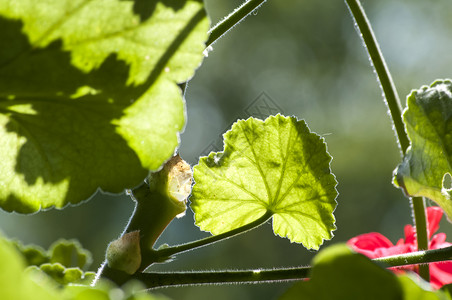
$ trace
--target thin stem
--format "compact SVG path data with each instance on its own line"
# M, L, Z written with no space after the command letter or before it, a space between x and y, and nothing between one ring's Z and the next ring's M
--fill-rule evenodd
M402 107L396 88L377 41L372 29L371 25L359 0L345 0L356 22L358 28L376 72L382 90L386 99L386 103L389 109L389 110L402 152L405 153L409 145L409 140L407 136L402 118Z
M262 225L268 221L272 217L273 213L271 211L267 211L264 215L252 222L243 226L227 232L221 234L209 236L209 237L196 241L184 244L161 249L162 250L156 250L156 256L161 257L169 257L173 255L191 250L197 248L209 245L229 238L246 232L250 230L258 227Z
M409 140L405 130L401 112L402 108L396 88L377 41L372 29L371 25L359 0L345 0L354 18L374 67L388 106L390 114L402 153L405 154L409 146ZM417 236L418 250L424 250L428 249L428 242L424 200L421 198L412 198L412 206ZM429 282L429 271L428 266L420 266L420 276Z
M248 0L237 8L222 20L215 25L210 31L210 36L206 43L206 47L209 47L225 34L225 33L231 29L247 16L264 3L267 0Z
M233 271L190 272L181 272L163 273L159 272L147 273L138 273L133 275L133 278L142 281L148 289L176 286L215 284L248 283L263 283L299 280L309 278L311 267L300 267L296 268L262 269ZM446 248L409 253L373 259L374 262L381 263L392 266L401 266L419 264L425 264L435 262L450 260L452 259L452 246Z
M428 236L426 219L425 210L425 199L421 197L415 197L411 199L412 203L412 209L414 213L414 219L418 248L419 251L428 250ZM419 275L424 279L428 281L430 277L429 270L429 266L425 264L419 266Z
M175 286L191 285L214 284L248 283L256 283L275 282L295 280L300 280L304 278L308 278L310 267L303 267L299 268L277 269L263 270L259 269L255 270L235 271L194 272L154 273L142 273L134 275L134 278L140 280L148 289Z
M431 250L421 251L391 256L373 259L373 261L378 262L382 262L387 264L391 266L400 266L418 264L426 264L434 262L440 262L450 260L452 259L452 246L443 248Z

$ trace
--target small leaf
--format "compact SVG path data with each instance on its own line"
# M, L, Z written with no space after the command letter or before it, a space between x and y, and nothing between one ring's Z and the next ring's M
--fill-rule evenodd
M78 268L66 268L59 263L50 264L48 263L40 266L39 268L35 266L31 267L32 269L29 270L29 272L34 271L41 270L58 283L62 285L66 285L72 283L80 283L84 281L84 275L83 271Z
M33 265L38 266L42 264L47 263L51 260L50 259L46 251L40 247L39 246L31 245L24 246L21 242L17 241L12 241L13 244L16 248L23 256L26 262L26 265L31 266Z
M327 152L323 139L310 131L305 122L294 117L285 117L279 115L270 117L263 121L252 118L237 121L224 136L224 152L212 153L207 157L201 158L199 164L194 167L194 177L195 183L190 205L195 213L196 224L203 230L218 234L232 230L254 221L268 212L273 213L273 231L283 237L288 237L292 242L301 243L307 248L318 249L325 239L330 239L335 228L333 212L336 206L336 181L330 170L331 157Z
M450 184L446 182L452 172L452 84L450 80L434 82L430 87L425 86L411 93L407 100L408 105L403 115L404 120L411 145L402 162L395 171L394 183L410 196L421 196L429 198L441 206L446 213L449 220L452 220L452 206Z
M109 0L105 1L58 0L6 0L0 2L0 40L4 46L0 47L0 154L0 207L8 211L28 213L52 207L62 208L71 203L78 203L87 199L99 189L116 194L138 185L146 176L149 170L156 170L172 156L179 142L178 136L185 123L183 98L178 83L188 80L202 60L209 25L202 2L197 0L175 1L150 1L146 4L134 5L134 1Z
M22 299L45 300L53 300L62 299L58 297L56 289L52 285L38 284L35 277L24 271L26 266L22 256L11 243L7 241L0 235L0 299Z
M92 260L91 253L87 250L82 247L78 241L74 240L63 240L59 240L52 245L49 250L50 256L49 263L59 263L67 268L72 267L77 267L81 269L88 267Z

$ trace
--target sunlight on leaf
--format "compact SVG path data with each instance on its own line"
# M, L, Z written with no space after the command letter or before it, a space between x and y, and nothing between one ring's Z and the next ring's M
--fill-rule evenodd
M88 199L98 188L108 192L118 193L138 185L146 176L149 170L156 170L172 156L179 142L179 134L185 124L183 96L177 84L188 80L202 61L209 24L201 1L194 0L178 1L151 1L138 5L133 1L109 0L105 1L67 0L62 1L0 0L0 41L4 47L0 47L0 145L0 207L8 211L27 213L55 206L59 208Z
M408 106L403 115L406 128L411 144L402 162L395 171L394 183L402 189L408 196L421 196L429 198L441 206L446 213L449 220L452 220L452 205L450 183L450 175L452 171L452 84L450 80L434 82L430 87L425 86L411 93L407 100Z
M283 237L288 237L292 242L301 243L307 248L318 249L325 239L330 239L335 228L333 212L336 206L336 181L330 170L331 157L327 152L323 139L310 131L305 122L294 117L285 117L279 115L270 117L263 121L252 118L237 121L224 136L224 152L212 153L207 157L202 157L198 165L194 167L194 177L195 183L190 205L195 213L196 224L203 230L218 234L229 231L254 221L269 211L273 213L273 231Z

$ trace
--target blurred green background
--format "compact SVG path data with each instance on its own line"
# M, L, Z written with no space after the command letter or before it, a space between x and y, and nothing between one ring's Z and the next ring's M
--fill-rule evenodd
M273 101L283 115L293 115L306 120L312 131L324 136L333 157L332 168L339 182L338 206L335 213L338 228L332 241L325 242L324 246L345 241L358 234L374 231L381 232L394 242L403 236L403 226L411 222L410 203L391 183L392 172L400 160L400 155L377 81L344 1L321 1L287 0L283 1L269 1L215 44L211 52L188 85L186 96L188 121L181 139L180 152L182 157L193 165L211 144L217 143L220 136L239 117L246 117L263 95ZM447 0L424 1L420 0L368 0L363 3L381 46L403 102L410 91L440 78L450 78L452 62L452 2ZM88 203L60 211L52 210L28 216L0 212L0 228L8 236L46 247L60 237L78 239L94 256L93 271L102 262L107 243L121 233L133 209L133 202L124 195L109 195L98 193ZM179 255L176 261L169 264L154 266L153 270L201 270L296 266L308 264L315 253L273 235L270 223L255 231L206 248ZM156 291L176 299L229 299L276 299L291 283L280 283L267 285L248 285L169 288ZM160 238L159 243L177 244L207 236L193 225L193 214L189 210L184 218L175 220ZM207 10L214 24L240 4L237 0L220 1L206 0ZM451 226L443 220L442 231L452 234Z

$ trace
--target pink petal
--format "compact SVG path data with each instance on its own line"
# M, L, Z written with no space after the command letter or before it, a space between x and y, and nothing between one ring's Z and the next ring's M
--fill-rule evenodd
M441 220L443 214L443 210L439 207L435 206L431 207L427 208L428 236L430 240L431 239L433 235L439 228L439 224Z
M429 243L429 249L437 249L447 247L452 245L452 244L445 241L446 239L446 234L444 233L439 233L435 235L434 235L430 242Z
M360 235L351 239L346 243L355 251L364 255L370 258L374 258L393 255L405 253L412 251L409 245L398 245L394 246L391 241L381 234L374 232Z
M349 246L367 250L374 250L378 248L385 247L392 247L393 245L391 241L381 234L376 232L371 232L373 233L368 233L359 235L350 239L347 243Z
M434 263L430 264L430 276L431 276L430 280L432 287L436 288L437 289L442 287L443 285L452 283L452 262L448 262Z
M404 228L405 239L405 243L408 244L410 244L417 245L416 240L416 233L414 227L410 225L406 225Z

